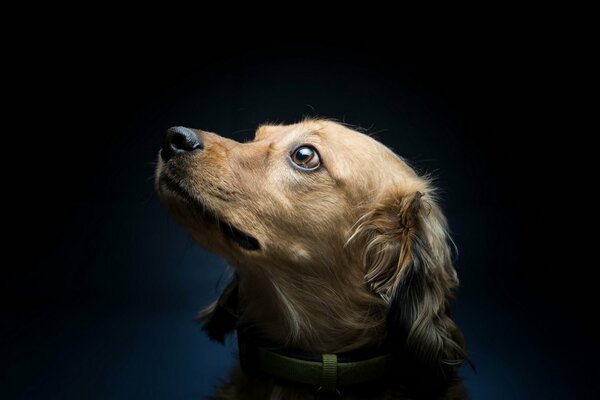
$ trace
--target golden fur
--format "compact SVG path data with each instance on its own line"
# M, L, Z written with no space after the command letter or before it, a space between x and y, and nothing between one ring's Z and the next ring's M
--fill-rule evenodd
M173 158L166 163L160 159L156 175L157 190L167 207L200 245L223 256L236 271L236 289L239 305L234 305L238 324L259 331L266 339L285 348L314 353L337 353L389 343L406 365L398 371L398 378L381 388L378 398L464 398L459 384L455 379L457 367L465 356L460 332L448 315L451 292L458 282L452 263L447 223L436 200L435 191L427 179L419 176L400 158L376 140L340 124L326 120L307 120L293 125L269 125L258 128L253 142L239 143L208 132L196 131L204 143L203 151ZM267 377L251 378L237 369L216 396L223 399L313 399L314 389L274 382ZM317 171L301 171L291 165L289 154L304 143L318 150L322 165ZM222 234L219 225L225 222L255 237L261 248L254 251L244 249ZM232 328L220 327L216 315L228 300L226 295L203 312L202 318L218 337ZM162 183L164 178L176 183L185 196ZM363 397L344 392L344 398L373 398L374 394Z

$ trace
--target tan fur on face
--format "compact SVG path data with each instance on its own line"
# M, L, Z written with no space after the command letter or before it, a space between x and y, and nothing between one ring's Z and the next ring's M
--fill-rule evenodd
M243 306L239 324L256 328L272 341L286 347L313 353L337 353L383 343L388 336L386 320L393 298L403 287L404 272L418 260L427 299L415 306L418 311L407 340L423 358L443 356L452 361L461 348L453 336L454 324L445 316L447 302L457 281L451 262L446 223L428 181L420 177L401 159L377 141L340 124L325 120L307 120L294 125L262 126L256 132L254 141L242 144L207 132L197 131L204 141L204 151L158 163L157 188L163 201L199 244L221 255L235 268L239 278L239 294ZM224 236L212 220L204 215L206 211L256 238L261 248L255 251L245 250ZM302 171L292 166L289 156L300 145L310 145L318 151L322 165L317 171ZM189 194L184 198L168 189L161 181L166 175ZM209 318L214 306L205 313Z

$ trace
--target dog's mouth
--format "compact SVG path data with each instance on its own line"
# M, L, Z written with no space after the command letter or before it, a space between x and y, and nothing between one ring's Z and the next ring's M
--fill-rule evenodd
M159 180L160 186L166 187L169 191L174 193L188 203L206 219L215 224L222 233L229 239L245 250L255 251L260 249L260 245L257 239L249 234L234 226L219 216L213 211L207 208L205 204L195 196L190 193L173 179L166 174L162 174Z

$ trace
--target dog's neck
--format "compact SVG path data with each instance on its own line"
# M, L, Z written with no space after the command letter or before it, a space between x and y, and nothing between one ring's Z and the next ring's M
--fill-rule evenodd
M338 276L321 271L313 276L309 273L289 273L293 268L284 273L263 266L256 268L241 268L239 275L239 296L243 305L239 323L261 332L269 341L284 347L312 353L336 353L377 346L383 342L385 333L385 315L387 307L385 302L368 291L363 282L363 277L350 272L362 270L349 265L346 271Z

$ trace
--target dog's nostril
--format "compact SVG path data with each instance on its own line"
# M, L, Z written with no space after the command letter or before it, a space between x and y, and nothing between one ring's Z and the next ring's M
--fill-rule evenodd
M165 162L167 161L176 155L203 149L203 143L201 138L191 129L183 127L173 127L168 129L166 134L161 152L161 156Z

